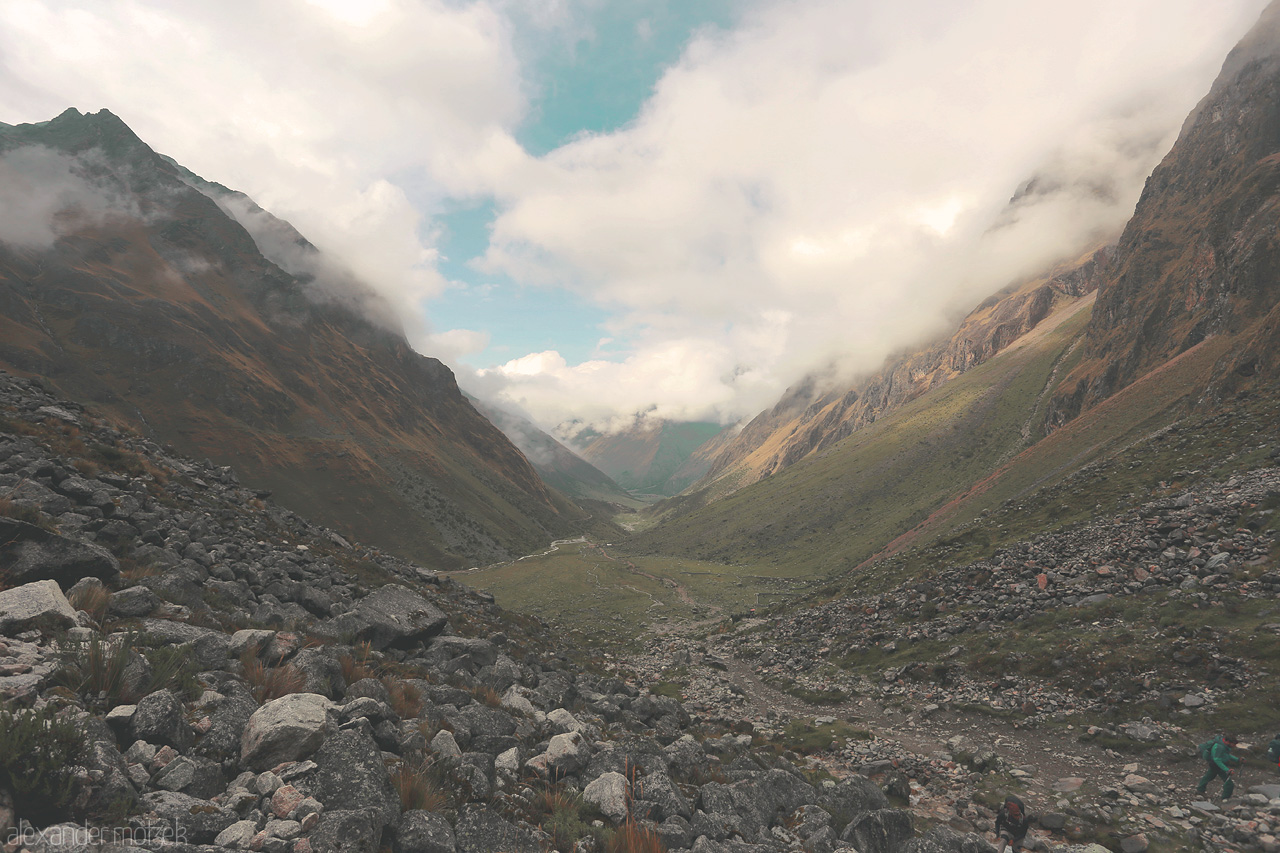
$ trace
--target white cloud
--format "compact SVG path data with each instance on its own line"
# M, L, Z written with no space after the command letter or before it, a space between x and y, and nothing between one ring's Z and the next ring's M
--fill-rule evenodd
M1211 15L1195 0L1092 0L1068 5L995 0L869 4L813 0L763 5L734 32L701 36L666 75L636 121L619 132L576 140L535 163L517 164L494 189L504 201L485 268L521 279L570 286L587 298L624 307L615 324L640 341L624 365L571 367L543 356L502 366L504 402L522 405L539 421L660 409L690 419L748 415L773 402L787 384L826 359L837 359L849 370L873 369L889 352L929 334L1015 276L1031 273L1123 226L1147 176L1214 75L1227 50L1257 15L1263 0L1215 4ZM1015 187L1034 174L1041 192L1030 194L987 234ZM741 375L757 379L746 391Z
M40 146L28 145L0 153L0 241L17 247L42 249L51 247L57 238L87 225L97 225L115 216L137 216L141 214L126 192L103 181L96 181L86 176L86 171L92 171L93 163Z
M117 0L8 0L0 5L0 121L43 121L69 106L115 111L148 142L198 173L246 192L387 295L422 350L452 361L486 345L480 331L429 329L421 303L445 290L431 220L452 199L496 197L501 210L483 266L524 283L565 288L617 311L603 334L631 348L623 361L574 364L544 352L459 380L542 423L629 421L636 411L677 418L728 419L764 408L807 369L836 357L849 369L873 368L888 352L934 331L1007 280L1078 249L1126 220L1146 175L1265 0L1082 0L1069 4L998 0L905 0L893 4L832 0L752 0L735 30L697 35L633 122L616 133L582 137L539 159L514 138L532 92L520 47L538 40L571 46L585 31L583 10L600 0ZM1036 187L989 232L1015 187L1035 174Z
M525 101L507 19L489 3L434 0L363 2L293 0L205 2L201 0L8 0L0 6L0 121L42 121L73 105L92 112L105 106L122 117L144 140L204 177L243 190L384 292L418 334L422 333L421 302L444 289L433 246L421 236L434 204L454 192L454 176L472 171L458 165L486 146L502 148L500 139L523 115Z

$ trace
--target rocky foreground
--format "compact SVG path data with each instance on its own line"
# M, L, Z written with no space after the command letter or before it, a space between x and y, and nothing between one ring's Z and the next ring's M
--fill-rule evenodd
M810 774L747 735L693 722L679 702L574 663L540 622L503 613L488 596L320 528L239 485L232 470L194 462L47 394L40 385L0 373L0 736L0 826L7 851L50 853L133 847L164 851L261 850L275 853L599 850L820 851L855 848L863 853L989 849L979 836L921 822L910 809L892 807L880 785L855 772L838 779Z
M883 780L919 817L965 831L990 831L994 806L1007 790L1019 793L1040 816L1039 843L1094 840L1131 853L1150 849L1280 850L1280 775L1255 756L1230 802L1211 802L1193 790L1205 766L1195 755L1196 744L1227 726L1263 747L1280 727L1274 709L1277 636L1280 631L1277 507L1280 503L1280 468L1264 467L1178 491L1125 513L1010 547L980 562L947 565L945 548L905 557L903 579L867 577L866 587L778 615L747 618L696 634L665 636L627 663L641 678L679 688L690 711L713 720L749 722L759 737L810 745L809 767L839 774L855 771Z

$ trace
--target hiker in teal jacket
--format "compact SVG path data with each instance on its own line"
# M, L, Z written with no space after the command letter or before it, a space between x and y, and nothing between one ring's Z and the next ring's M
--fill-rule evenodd
M1201 796L1205 795L1207 787L1216 777L1221 777L1224 781L1221 799L1229 799L1234 789L1231 769L1228 765L1240 763L1241 759L1230 751L1239 741L1232 735L1224 734L1203 745L1202 756L1207 760L1208 768L1197 787L1197 794Z
M1280 767L1280 733L1269 743L1266 755L1269 762L1274 768Z

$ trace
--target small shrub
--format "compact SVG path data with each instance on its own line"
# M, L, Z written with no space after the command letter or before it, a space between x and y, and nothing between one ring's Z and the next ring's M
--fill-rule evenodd
M83 744L83 736L74 722L54 716L52 708L48 706L40 711L0 711L0 789L7 788L13 793L16 813L40 827L66 819L66 810L77 794L77 786L70 770Z
M294 693L305 692L306 684L305 674L290 664L286 664L270 667L247 651L241 658L244 679L250 686L255 699L261 704Z
M480 702L488 706L497 708L501 706L501 698L497 692L491 688L486 686L477 686L471 690L473 696Z
M126 681L126 674L130 666L138 658L136 633L130 632L111 638L104 638L96 634L88 641L64 639L59 642L56 656L59 664L55 674L55 681L80 695L88 704L109 709L117 705L132 702L141 697Z
M68 599L70 604L74 609L86 612L94 621L100 623L107 612L111 599L111 592L103 586L86 586L78 589Z
M126 557L120 559L122 578L131 583L136 583L144 579L159 575L162 571L157 565L151 562L142 562Z
M667 853L667 849L659 836L651 830L639 824L632 818L628 818L607 840L605 848L607 853Z
M435 812L443 809L447 803L446 789L442 767L430 759L425 759L414 762L402 763L391 772L391 780L394 788L399 796L403 810L422 810Z
M401 719L414 719L420 715L424 707L420 692L410 684L396 679L384 678L383 683L388 691L391 707Z
M198 669L192 650L187 646L177 646L166 645L147 650L144 654L151 668L148 692L164 689L168 689L190 700L198 698L202 690L196 676Z
M372 661L372 645L370 641L365 641L356 645L353 654L343 654L339 660L344 680L348 685L367 678L377 678L376 667Z
M548 789L546 798L539 797L547 815L540 825L551 837L551 849L565 853L573 851L579 839L589 833L589 825L583 820L581 798L562 791L553 792Z

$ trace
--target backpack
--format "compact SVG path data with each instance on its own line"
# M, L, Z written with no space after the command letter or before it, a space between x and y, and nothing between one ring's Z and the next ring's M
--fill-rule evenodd
M1219 739L1215 737L1201 744L1198 748L1198 753L1201 758L1207 761L1211 759L1211 752L1214 745Z

